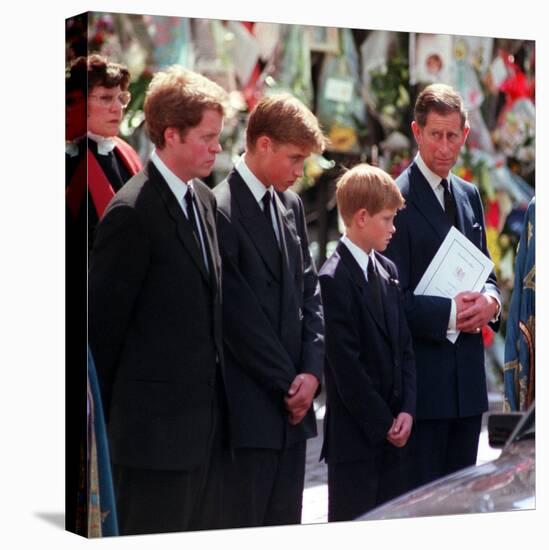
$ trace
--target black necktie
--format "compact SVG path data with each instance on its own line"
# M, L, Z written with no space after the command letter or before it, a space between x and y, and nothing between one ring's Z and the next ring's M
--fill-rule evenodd
M114 173L116 180L116 184L112 186L118 191L124 184L124 180L121 173L118 161L115 155L114 151L110 151L107 156L109 159L112 169L113 175Z
M384 322L384 312L382 302L381 293L378 276L375 267L374 263L371 258L369 258L367 270L368 278L368 285L377 315L378 315L381 322Z
M444 207L446 215L450 224L454 226L456 225L456 212L455 205L452 194L451 194L449 182L445 179L442 179L440 182L444 190Z
M263 204L264 206L263 211L269 225L273 233L275 240L278 245L278 241L274 227L273 220L271 212L271 192L267 190L262 199ZM276 210L276 205L273 201L273 206Z
M194 207L194 202L195 202L193 189L188 185L187 191L185 195L186 206L187 212L187 217L191 224L193 233L194 236L199 249L201 251L202 257L205 263L206 269L208 270L207 256L206 252L202 247L200 236L201 232L199 230L198 224L199 222L196 217Z

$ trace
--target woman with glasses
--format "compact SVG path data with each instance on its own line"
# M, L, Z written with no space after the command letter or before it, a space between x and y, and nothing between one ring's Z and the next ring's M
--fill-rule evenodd
M85 214L84 206L85 188L82 168L87 164L88 199L87 203L88 243L88 251L92 248L95 228L111 198L126 182L142 168L141 161L133 148L117 136L124 112L131 99L129 90L130 74L125 66L112 62L101 56L95 54L87 57L87 85L82 91L82 99L87 96L87 139L74 139L67 149L69 156L71 148L73 156L80 157L78 161L69 163L75 168L67 189L67 203L74 218ZM83 58L79 58L72 64L67 76L67 90L71 88L70 84L72 79L77 79L78 68L84 63ZM69 108L75 100L74 90L70 96L67 92L67 103L72 102L67 107L67 124L69 124Z
M124 111L130 100L129 87L130 75L126 68L97 55L77 58L66 71L66 188L67 320L67 383L73 390L67 392L69 410L88 410L88 423L70 422L68 436L71 442L67 465L67 525L69 529L89 537L105 536L118 534L111 473L107 447L99 445L94 453L90 442L99 441L106 434L96 380L88 378L88 385L97 391L86 393L82 386L82 378L75 368L81 365L82 349L80 345L82 334L86 335L86 319L82 312L86 305L86 278L82 276L82 267L86 271L86 257L91 250L95 228L111 198L127 181L141 169L141 162L134 149L117 136ZM83 247L87 235L88 249ZM86 454L80 455L81 448L86 450ZM88 363L88 373L93 370Z

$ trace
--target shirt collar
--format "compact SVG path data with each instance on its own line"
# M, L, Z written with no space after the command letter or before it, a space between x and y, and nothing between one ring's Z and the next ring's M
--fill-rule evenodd
M430 170L425 163L421 156L419 152L418 152L415 158L416 165L417 165L420 171L435 192L438 189L443 178L442 178Z
M367 270L369 261L373 261L373 265L375 265L374 254L373 250L368 254L362 249L350 240L346 234L341 237L341 242L346 245L346 246L365 274L367 273Z
M112 137L108 137L100 136L88 131L87 136L92 140L97 143L97 149L99 154L104 155L108 155L114 149L116 145L116 140Z
M272 187L266 187L255 175L246 164L245 159L245 155L242 155L235 164L235 168L251 191L255 199L260 204L266 191L271 193L272 198Z
M176 198L179 204L183 206L183 202L189 186L192 188L192 180L188 182L185 182L173 173L166 165L158 155L154 149L150 158L150 159L163 177Z
M78 156L79 152L79 143L74 141L68 141L65 143L66 147L65 151L68 156L72 158Z

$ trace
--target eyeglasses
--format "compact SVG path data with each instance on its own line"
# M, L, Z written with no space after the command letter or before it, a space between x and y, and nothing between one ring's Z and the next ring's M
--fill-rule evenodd
M131 93L128 91L123 91L118 94L91 95L89 97L97 99L100 105L109 109L113 104L116 99L121 104L123 108L127 107L131 100Z

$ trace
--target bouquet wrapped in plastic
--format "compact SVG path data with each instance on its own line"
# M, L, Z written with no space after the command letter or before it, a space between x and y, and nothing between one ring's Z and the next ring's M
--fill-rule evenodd
M267 65L264 78L266 86L264 93L271 94L288 91L311 109L313 102L313 86L311 72L311 63L309 41L309 35L301 25L283 25L280 30L280 45L274 54L272 60Z
M352 152L356 153L360 151L359 136L365 130L366 118L366 110L364 101L362 97L359 73L359 62L357 49L350 29L339 29L340 53L326 55L321 72L317 105L317 115L323 127L331 142L330 149L340 152Z

